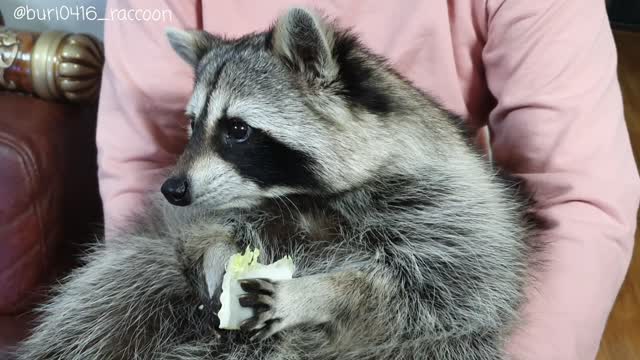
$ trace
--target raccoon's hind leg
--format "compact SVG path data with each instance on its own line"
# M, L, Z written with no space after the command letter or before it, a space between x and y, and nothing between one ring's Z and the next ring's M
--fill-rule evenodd
M92 255L88 264L73 273L48 305L44 306L41 321L30 338L25 341L17 351L18 359L27 360L45 360L152 359L201 359L203 354L211 354L215 349L215 320L213 306L197 287L180 257L177 241L132 236L112 242Z

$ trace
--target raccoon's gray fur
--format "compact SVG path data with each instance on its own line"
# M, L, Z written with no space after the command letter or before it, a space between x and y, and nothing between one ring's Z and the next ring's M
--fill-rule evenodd
M307 10L293 9L281 16L269 31L231 40L196 31L169 31L171 45L195 68L196 84L186 113L193 118L189 144L162 190L169 201L155 199L133 228L116 236L90 256L87 264L73 273L43 310L42 322L18 351L19 359L184 359L378 359L493 360L505 358L504 343L516 324L531 265L539 252L534 241L536 227L527 218L527 205L511 182L504 181L467 140L458 120L390 69L383 60L359 44L355 36ZM220 283L228 257L250 246L260 249L263 264L290 254L297 269L291 281L248 280L242 283L248 294L240 302L255 309L255 316L238 331L217 331Z

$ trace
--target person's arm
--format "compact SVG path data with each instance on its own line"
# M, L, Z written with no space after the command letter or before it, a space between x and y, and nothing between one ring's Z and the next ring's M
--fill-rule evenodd
M626 272L632 251L640 186L626 128L616 70L617 59L615 46L605 11L605 2L600 0L556 0L522 1L490 0L488 4L488 34L483 56L489 89L498 101L490 116L489 125L494 159L499 165L524 178L539 204L539 213L550 221L551 227L543 237L549 242L547 270L540 275L536 288L530 290L530 303L524 308L525 324L517 332L509 346L516 359L537 360L541 359L586 360L595 357L606 320Z
M107 237L114 229L126 226L125 219L140 210L145 192L159 189L162 171L174 162L186 142L186 120L183 113L192 85L192 70L172 50L165 36L165 28L169 26L181 28L197 28L198 10L196 1L161 1L109 0L105 16L109 18L112 11L135 9L159 10L162 15L162 21L106 20L104 39L106 60L103 75L98 116L97 137L100 192L102 196Z

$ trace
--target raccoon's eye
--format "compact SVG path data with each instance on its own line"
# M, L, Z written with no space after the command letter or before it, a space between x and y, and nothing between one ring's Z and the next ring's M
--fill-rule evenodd
M241 143L246 141L250 137L251 133L251 127L239 118L231 118L229 126L227 130L227 138L236 143Z

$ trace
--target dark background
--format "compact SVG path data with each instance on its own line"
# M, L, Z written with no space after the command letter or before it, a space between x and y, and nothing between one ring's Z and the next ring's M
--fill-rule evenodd
M607 0L607 6L610 20L614 28L627 28L640 29L640 0Z

